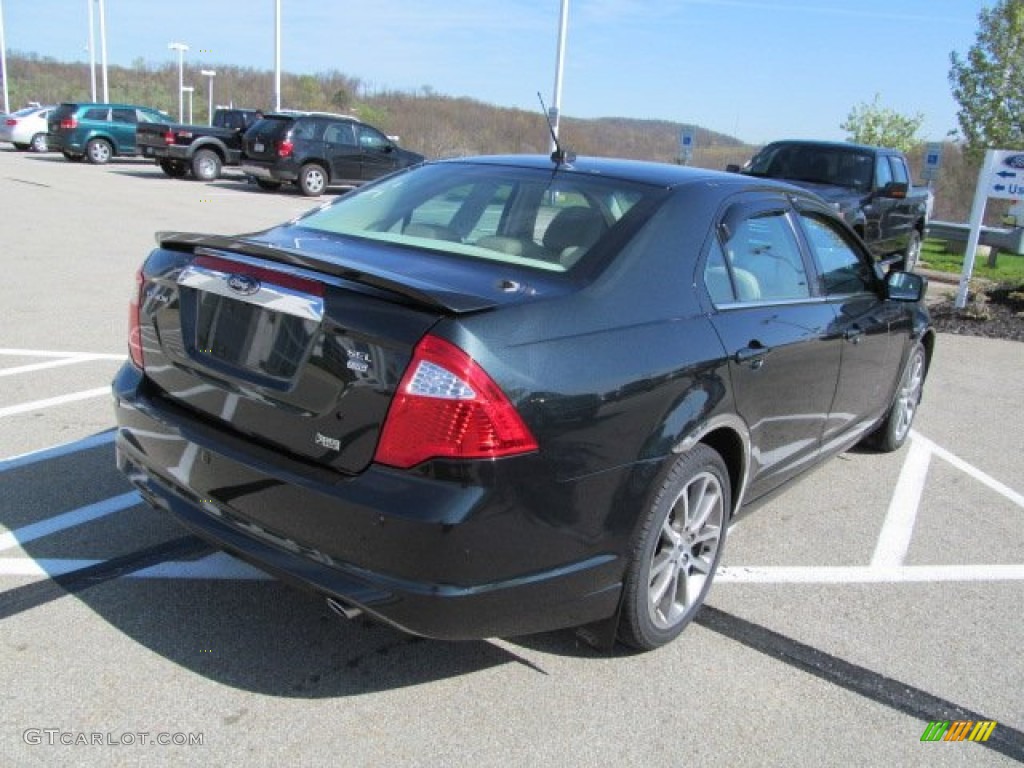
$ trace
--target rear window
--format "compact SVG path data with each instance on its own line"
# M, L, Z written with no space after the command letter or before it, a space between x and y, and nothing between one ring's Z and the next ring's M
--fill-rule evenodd
M297 222L299 226L319 231L427 248L475 259L483 259L556 272L567 272L601 244L624 216L644 198L658 195L660 190L640 184L569 172L467 163L441 163L419 167L349 193Z
M291 126L294 122L294 118L269 116L258 120L248 130L246 134L247 138L262 140L271 140L283 135Z

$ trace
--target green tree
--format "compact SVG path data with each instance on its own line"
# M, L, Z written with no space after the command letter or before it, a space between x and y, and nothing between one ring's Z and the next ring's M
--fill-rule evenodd
M848 132L848 140L860 144L894 148L906 152L918 143L916 134L924 120L923 114L918 113L912 116L904 115L880 104L880 95L876 94L871 104L860 103L851 110L845 122L840 125L840 129Z
M1024 0L999 0L993 7L980 9L976 41L963 58L955 51L950 54L951 66L949 74L953 96L959 104L958 119L960 130L970 152L975 155L988 148L1024 149L1024 130L1021 123L1024 112Z

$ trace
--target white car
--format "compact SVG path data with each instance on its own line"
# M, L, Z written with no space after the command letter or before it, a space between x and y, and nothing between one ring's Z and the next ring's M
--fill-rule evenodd
M47 149L47 119L54 106L30 106L5 116L0 122L0 142L10 142L19 150L30 150L44 153Z

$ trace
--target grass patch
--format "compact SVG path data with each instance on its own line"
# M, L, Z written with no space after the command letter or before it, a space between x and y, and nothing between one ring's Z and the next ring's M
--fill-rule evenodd
M920 258L921 266L928 269L960 275L963 269L965 244L929 238L923 244ZM987 249L979 249L974 265L972 276L984 278L999 282L1024 282L1024 256L1002 252L998 254L996 267L989 267Z

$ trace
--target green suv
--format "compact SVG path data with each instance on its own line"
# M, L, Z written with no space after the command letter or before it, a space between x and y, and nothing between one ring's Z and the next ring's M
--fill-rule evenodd
M162 123L173 122L168 115L153 108L122 104L62 103L49 115L47 140L51 151L60 151L68 161L79 161L85 157L93 164L105 164L114 156L136 156L136 124L141 123Z

